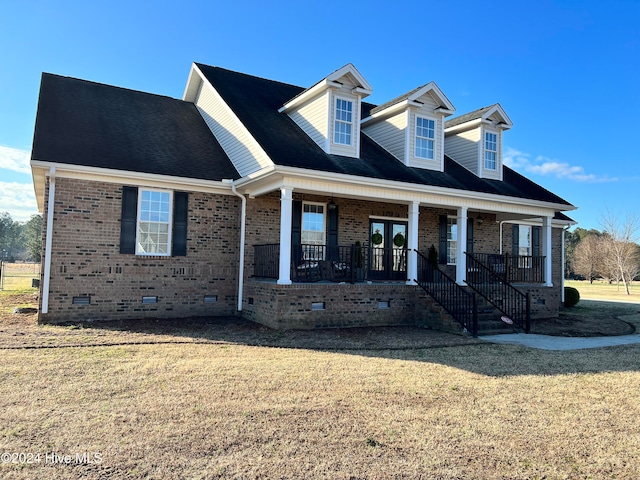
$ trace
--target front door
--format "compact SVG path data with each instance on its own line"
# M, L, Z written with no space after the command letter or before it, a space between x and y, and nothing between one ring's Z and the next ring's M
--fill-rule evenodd
M370 220L370 227L369 275L372 280L406 280L407 276L406 269L406 254L407 222L391 220Z

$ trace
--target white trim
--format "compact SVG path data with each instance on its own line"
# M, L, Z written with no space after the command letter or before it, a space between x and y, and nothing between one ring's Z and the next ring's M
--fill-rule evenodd
M292 217L293 191L292 187L282 186L281 191L280 236L279 276L276 284L287 285L292 283L291 278L291 258L292 244L291 240L292 224Z
M49 293L51 271L52 253L53 222L54 220L55 194L55 183L56 169L53 165L49 171L49 187L47 209L47 224L45 246L45 253L43 279L42 292L42 297L41 314L48 314Z
M407 236L407 285L415 285L418 275L418 260L416 251L418 250L419 244L419 213L420 207L419 202L411 202L408 206Z
M412 159L418 162L423 161L432 162L437 161L436 155L438 142L437 137L438 118L423 114L417 113L414 115L413 130L412 155ZM433 146L432 150L433 158L421 157L416 155L417 140L419 138L433 141ZM433 138L418 136L417 133L418 124L418 119L421 119L431 121L434 123L433 130Z
M232 180L222 181L231 185L232 192L237 196L241 198L241 225L240 236L239 259L239 264L237 304L237 310L242 312L243 308L244 271L245 258L246 214L246 197L238 192Z
M463 286L466 285L466 255L463 253L466 251L467 235L468 209L465 207L461 207L457 209L456 222L457 227L456 252L456 283Z
M57 177L119 184L136 185L134 186L174 190L183 190L188 189L189 191L232 195L231 188L222 181L194 179L189 178L111 169L105 168L56 163L52 162L32 160L31 163L33 176L45 169L55 168ZM265 167L264 172L273 167ZM248 175L244 178L251 179Z
M330 144L342 147L349 147L353 148L357 145L354 144L356 136L356 129L359 130L359 126L356 121L356 99L338 94L331 95L333 99L332 106L332 112L333 112L331 125L330 136ZM336 124L338 122L351 125L350 139L350 143L335 142ZM337 101L340 100L351 103L351 122L347 122L342 120L337 120Z
M326 245L327 239L327 225L328 217L327 219L328 211L328 205L327 203L307 201L302 201L301 221L300 228L301 238L304 231L311 232L313 230L304 230L304 209L305 205L323 206L323 215L322 240L321 245Z
M369 219L377 220L392 221L408 222L409 221L409 217L403 218L405 217L393 217L383 216L373 215L369 215Z
M562 211L576 210L576 206L552 203L535 200L504 196L500 195L419 184L371 178L364 178L359 176L328 172L322 172L323 176L320 181L325 182L332 181L341 184L350 184L350 188L344 192L353 191L354 187L372 187L387 190L393 190L394 196L385 195L383 199L392 199L400 203L407 203L406 196L396 195L394 194L410 192L412 196L408 201L415 200L415 195L425 197L429 195L439 195L438 199L423 199L421 203L447 206L451 205L460 206L460 199L467 199L473 202L492 202L484 208L476 204L470 203L469 208L492 211L516 213L509 209L502 209L494 210L501 205L509 205L541 208L539 212L532 212L526 213L532 217L545 216L547 210ZM296 167L276 166L270 174L292 175L286 177L289 182L294 180L293 175L301 179L310 178L318 181L318 172L311 170ZM456 202L448 200L455 198ZM337 184L330 187L336 188Z
M170 257L172 252L172 233L174 209L173 198L173 191L147 188L142 187L138 189L138 194L136 216L136 224L135 255L142 257L153 256L166 257ZM167 224L168 226L167 252L163 253L153 252L143 252L139 250L140 240L140 227L141 219L140 217L142 201L142 195L143 191L169 194L169 217L167 222L152 222L154 223Z

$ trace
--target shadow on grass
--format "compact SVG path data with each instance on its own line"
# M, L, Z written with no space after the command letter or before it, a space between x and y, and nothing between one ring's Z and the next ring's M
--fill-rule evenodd
M134 335L121 343L104 343L110 345L147 344L225 344L331 352L375 358L433 363L492 377L531 375L585 374L603 372L640 371L639 353L640 345L634 345L570 351L547 351L511 345L490 344L482 340L410 326L392 327L277 331L236 317L201 317L182 319L152 319L94 323L83 325L89 328L86 332L90 335L90 330L123 332Z

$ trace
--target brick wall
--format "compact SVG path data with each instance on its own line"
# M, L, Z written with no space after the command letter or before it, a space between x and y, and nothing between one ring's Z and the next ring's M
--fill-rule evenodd
M122 185L57 178L56 182L49 305L49 313L40 315L40 321L47 322L154 317L179 317L236 314L236 294L237 288L240 203L238 197L190 192L188 203L187 256L171 257L124 255L119 252ZM76 305L72 303L74 297L90 297L90 305ZM156 304L142 304L142 296L159 297ZM217 303L204 303L204 296L217 296ZM45 224L47 206L45 202Z
M420 288L399 283L343 284L320 283L283 285L278 285L273 282L252 279L247 283L243 305L243 316L251 320L276 329L304 329L346 327L406 325L427 325L431 327L452 329L451 320Z

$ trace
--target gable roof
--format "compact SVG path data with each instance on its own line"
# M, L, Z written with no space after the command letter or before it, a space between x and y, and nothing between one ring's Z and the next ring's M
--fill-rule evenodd
M44 73L42 77L34 137L32 159L49 162L208 180L237 179L239 174L208 128L195 106L191 103L163 96L145 93L73 78Z
M355 90L363 97L370 95L372 91L371 86L353 64L349 63L337 70L336 70L309 88L302 90L292 98L287 100L278 110L280 112L286 111L299 105L333 85L336 86L342 83L339 81L346 78L356 86ZM200 64L196 64L200 68Z
M477 120L481 120L490 117L493 113L497 113L503 120L505 128L511 128L513 124L500 104L498 103L484 107L460 116L451 119L445 122L445 129L450 129L453 127Z
M276 165L423 185L527 199L573 207L570 203L505 166L503 181L481 179L445 155L444 172L406 166L365 134L361 135L360 159L326 154L287 114L277 112L280 107L305 89L291 85L203 64L196 64L202 73L237 116ZM375 106L362 102L362 116L366 117Z
M374 115L402 102L407 101L415 101L426 93L432 93L432 94L443 109L452 113L456 109L446 96L434 82L430 82L417 88L416 88L381 105L373 108L369 111L369 115Z

